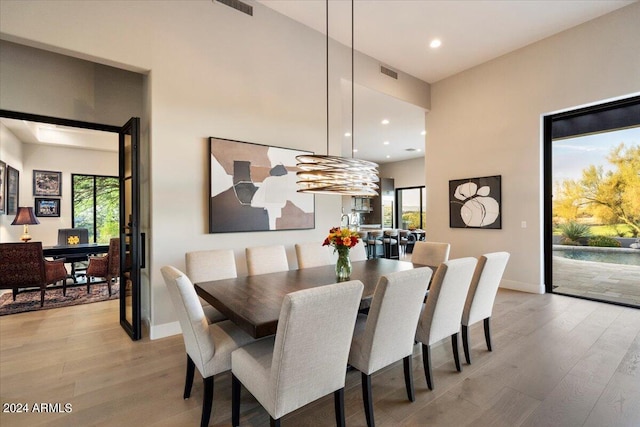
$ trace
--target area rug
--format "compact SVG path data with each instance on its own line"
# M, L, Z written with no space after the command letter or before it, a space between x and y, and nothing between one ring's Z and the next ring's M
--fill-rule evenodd
M5 315L31 311L35 311L98 302L116 299L119 299L119 284L115 283L112 286L112 296L109 297L107 285L101 284L97 284L90 287L90 294L87 293L86 285L75 286L71 287L67 286L66 296L63 296L61 288L47 289L45 296L44 306L40 308L40 294L39 290L22 292L17 295L15 303L13 300L11 291L0 295L0 316Z

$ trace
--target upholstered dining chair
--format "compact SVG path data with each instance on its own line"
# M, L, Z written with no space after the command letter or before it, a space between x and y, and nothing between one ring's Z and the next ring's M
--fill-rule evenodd
M431 355L431 346L445 338L451 337L455 365L458 372L462 369L460 365L458 353L458 334L460 330L460 324L467 294L477 261L474 257L468 257L448 261L440 264L434 275L430 288L429 294L419 321L416 333L416 341L422 342L422 354L426 380L429 389L433 390Z
M363 261L367 259L367 254L364 242L360 241L355 246L350 249L350 257L351 261Z
M419 241L415 243L412 254L411 261L417 264L437 267L442 263L448 261L449 257L450 247L450 243L433 242Z
M241 384L245 387L269 413L272 426L279 426L281 417L330 393L334 393L337 426L345 426L344 405L344 390L347 361L357 313L364 285L359 281L348 281L294 292L285 296L280 313L276 336L240 348L232 353L232 425L238 427L240 419L240 404Z
M90 293L90 286L96 283L92 283L91 278L100 277L105 278L108 288L109 296L112 296L112 281L118 279L120 274L120 238L111 238L110 240L108 252L106 255L102 256L89 257L89 264L86 271L86 275L87 293Z
M204 386L203 408L201 418L201 427L208 426L213 404L214 375L230 370L231 366L231 352L243 345L253 342L252 338L229 320L209 324L206 318L193 285L186 275L172 266L163 266L161 271L181 327L187 356L187 368L183 398L187 400L190 396L196 367L203 378Z
M361 372L362 388L364 407L368 427L374 426L373 402L371 384L371 374L397 361L403 359L405 384L408 398L412 403L415 399L412 372L412 357L415 334L422 307L422 301L433 271L427 267L387 274L379 278L368 315L359 314L357 319L349 357L349 365Z
M484 320L484 326L485 340L489 351L492 351L490 328L490 320L497 291L506 266L510 256L509 252L495 252L480 256L473 276L463 312L462 319L462 339L466 362L471 364L468 328L472 325L480 320Z
M234 251L230 249L223 249L219 250L209 250L193 251L185 253L186 273L192 283L196 283L233 278L237 278L237 272ZM201 298L199 299L209 323L213 323L228 319L223 314Z
M28 242L26 243L0 243L0 289L12 289L13 295L13 301L15 301L20 288L39 287L41 308L44 304L44 298L47 285L54 284L59 281L63 281L63 295L66 295L66 284L67 272L64 266L64 258L52 261L45 260L41 242Z
M265 274L283 271L287 271L289 268L285 249L283 245L275 245L271 246L249 247L245 249L246 259L249 277L250 276L261 274Z
M330 250L326 246L322 246L322 242L309 242L305 243L294 244L299 268L309 268L333 264L332 263Z

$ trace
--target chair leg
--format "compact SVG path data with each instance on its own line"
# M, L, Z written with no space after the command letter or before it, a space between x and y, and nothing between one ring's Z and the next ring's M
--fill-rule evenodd
M185 383L185 387L183 397L185 400L189 398L192 388L194 376L195 368L195 364L188 354L187 356L187 365Z
M454 333L451 337L452 346L454 358L455 365L458 372L462 372L462 369L459 358L458 345L458 333Z
M374 427L375 425L373 410L372 396L371 383L371 376L361 372L363 398L365 414L368 427Z
M404 370L405 384L408 398L411 402L415 402L415 396L414 391L412 371L412 354L403 359Z
M468 326L464 325L462 325L462 334L463 348L465 356L465 359L467 364L471 364L470 353L469 345Z
M271 416L270 418L270 427L280 427L280 419L273 419Z
M15 303L16 299L18 292L18 288L13 288L12 291L13 300Z
M213 375L209 377L203 379L204 384L204 388L203 407L201 421L201 427L207 427L209 423L212 410L213 401L214 381Z
M87 292L89 295L90 291L90 287L91 277L87 275L86 278L87 288Z
M241 388L241 384L235 375L232 374L232 427L238 427L240 423L239 419L240 417L240 410Z
M346 423L345 419L344 396L344 387L334 392L334 399L336 422L336 427L345 427Z
M487 345L488 351L492 351L491 339L490 326L490 317L484 319L484 326L485 338Z
M41 296L40 294L41 298L40 298L41 300L41 307L43 307L44 303L45 292L45 288L43 286L41 289Z
M112 278L111 276L107 276L106 278L108 286L108 290L109 296L110 298L112 294Z
M63 290L63 296L66 296L66 286L67 282L65 277L63 280L62 278Z
M433 390L432 374L431 363L431 359L430 348L428 345L422 344L422 349L423 363L425 374L427 384L429 389Z

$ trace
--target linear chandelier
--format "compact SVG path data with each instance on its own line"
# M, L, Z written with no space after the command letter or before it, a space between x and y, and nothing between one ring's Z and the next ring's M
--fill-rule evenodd
M328 0L326 0L326 92L327 128L326 132L327 140L327 155L301 155L296 157L298 162L297 166L300 170L297 174L298 192L372 197L378 195L378 172L376 163L353 158L349 158L329 155L329 19ZM354 143L354 0L351 4L351 105L352 109L351 126L351 150L353 154Z

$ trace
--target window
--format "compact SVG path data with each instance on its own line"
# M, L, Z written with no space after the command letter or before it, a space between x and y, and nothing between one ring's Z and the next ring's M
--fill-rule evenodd
M404 229L421 229L425 226L426 218L425 214L426 206L426 189L424 185L419 187L401 188L396 190L396 195L398 210L397 215L399 219L398 226Z
M89 232L89 242L108 243L111 237L117 237L119 233L119 177L105 176L72 174L72 223L74 228L87 228Z

